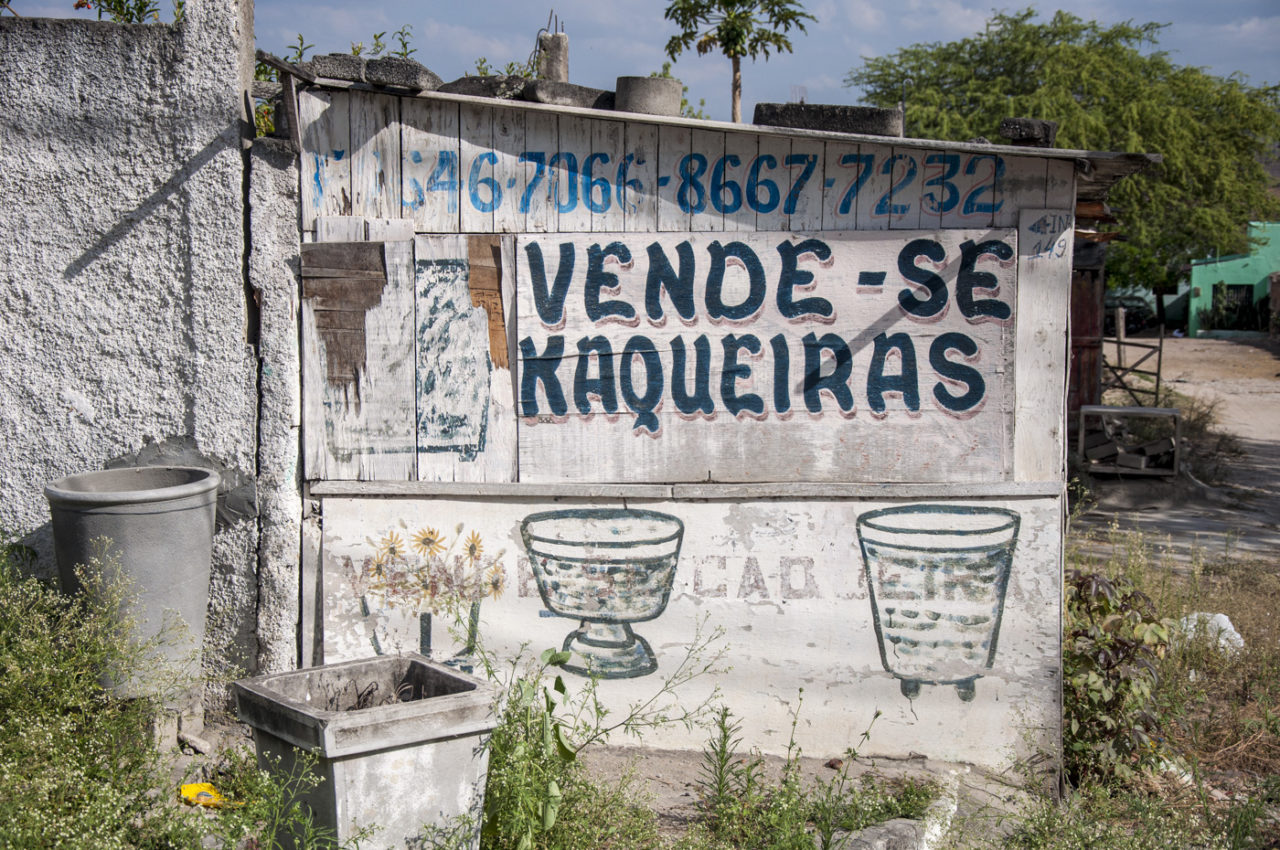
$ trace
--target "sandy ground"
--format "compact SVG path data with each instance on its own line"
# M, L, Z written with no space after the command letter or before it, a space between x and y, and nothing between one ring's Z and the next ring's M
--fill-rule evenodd
M1138 531L1182 564L1230 554L1280 561L1280 341L1260 336L1234 339L1166 339L1162 359L1162 379L1177 393L1216 403L1220 430L1233 434L1243 454L1224 460L1221 478L1210 487L1185 477L1176 480L1156 478L1097 478L1096 485L1097 506L1073 522L1072 534L1102 533L1109 527ZM1087 551L1102 551L1097 544L1085 547Z

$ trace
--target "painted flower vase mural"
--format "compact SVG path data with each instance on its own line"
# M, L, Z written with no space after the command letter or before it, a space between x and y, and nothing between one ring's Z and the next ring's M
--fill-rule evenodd
M874 628L884 669L899 679L902 693L910 699L918 696L923 684L954 684L962 701L974 699L976 679L993 665L1020 519L1019 514L1003 508L955 505L918 504L871 511L858 517L857 530L869 586Z
M376 656L403 649L386 645L393 640L392 629L382 623L390 612L417 614L419 625L419 645L413 648L424 655L431 655L431 618L446 613L466 627L466 646L449 662L469 672L469 661L478 640L480 605L485 597L500 598L507 584L501 562L504 552L486 557L483 541L475 530L468 534L460 523L451 539L436 528L424 526L413 532L390 530L377 539L367 540L373 551L360 561L344 558L345 580L359 597L361 615L369 631L369 640Z
M633 631L631 624L655 619L665 611L671 591L684 531L681 519L655 511L624 509L571 509L531 514L521 522L521 533L544 606L556 615L580 620L580 626L568 634L562 648L573 653L573 658L564 668L576 673L610 679L632 678L654 673L658 663L648 642Z

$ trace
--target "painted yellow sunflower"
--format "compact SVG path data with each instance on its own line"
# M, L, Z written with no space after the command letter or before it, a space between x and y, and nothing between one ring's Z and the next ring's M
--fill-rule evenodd
M421 556L427 558L437 557L445 548L445 538L439 531L433 528L424 528L412 535L412 548Z
M486 576L486 589L489 596L496 600L501 596L505 588L505 574L500 563L495 563L489 570Z
M389 561L402 558L407 554L407 550L403 540L398 533L393 530L387 533L382 539L379 545L379 552Z
M479 560L483 553L483 546L479 533L473 530L466 540L465 545L465 556L470 560L474 562Z

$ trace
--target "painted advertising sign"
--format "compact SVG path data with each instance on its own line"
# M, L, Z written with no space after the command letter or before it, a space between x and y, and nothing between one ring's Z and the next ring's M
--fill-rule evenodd
M599 677L601 701L612 711L646 698L687 659L690 645L723 654L718 671L684 687L680 701L695 705L715 692L742 719L748 745L783 751L802 688L797 741L811 753L842 751L883 711L867 753L928 755L997 767L1057 746L1064 468L1062 435L1074 177L1072 161L1002 148L737 127L457 98L314 90L301 95L303 225L317 240L303 249L304 473L321 504L304 577L304 658L314 663L415 650L466 667L482 647L502 663L550 648L567 651L570 682ZM700 748L706 730L669 729L661 745Z
M499 659L550 648L569 650L571 680L596 675L608 705L625 705L648 696L684 659L691 644L717 626L724 630L712 646L725 651L730 674L693 682L680 698L694 704L718 685L725 703L739 708L754 741L785 737L791 708L804 690L801 742L808 752L827 752L833 741L852 740L878 708L890 733L872 738L873 750L929 752L932 756L987 763L983 738L957 730L1042 729L1056 724L1058 544L1060 501L1043 498L885 501L777 500L765 503L656 501L420 500L326 499L324 550L324 648L326 662L413 649L471 664L467 643L478 641ZM705 731L664 730L664 746L700 746Z
M528 236L517 238L520 453L523 480L697 481L702 480L974 480L1007 475L1011 466L1016 234L1015 230L910 232L891 240L878 233L802 234L750 233L731 239L707 234Z

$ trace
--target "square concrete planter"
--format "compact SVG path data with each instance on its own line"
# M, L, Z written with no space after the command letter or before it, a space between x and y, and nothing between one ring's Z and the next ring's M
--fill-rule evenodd
M239 718L252 727L260 764L278 757L281 770L293 769L299 749L314 752L319 758L316 769L324 781L302 799L313 811L317 825L332 829L341 843L363 828L377 827L371 840L360 845L371 848L414 848L425 824L444 826L459 815L471 815L478 835L484 795L488 753L484 743L496 722L492 709L496 691L487 683L412 653L335 664L238 681L234 687Z

